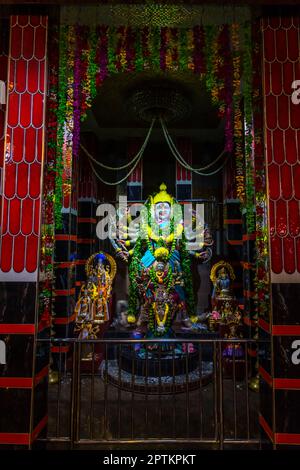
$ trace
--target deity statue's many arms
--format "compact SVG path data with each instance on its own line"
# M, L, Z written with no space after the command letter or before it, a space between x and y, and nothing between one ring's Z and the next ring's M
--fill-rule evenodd
M197 250L189 251L188 242L184 227L181 207L167 191L165 185L161 184L159 192L149 198L145 203L138 231L127 240L110 239L118 256L129 262L129 302L127 319L129 323L135 324L137 329L149 336L168 336L175 318L181 321L184 326L190 327L195 316L195 311L190 256L193 255L201 261L206 261L210 258L212 241L206 230L207 237L202 245Z

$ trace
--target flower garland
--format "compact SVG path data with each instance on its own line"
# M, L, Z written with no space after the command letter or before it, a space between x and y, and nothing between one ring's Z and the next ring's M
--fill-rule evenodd
M215 57L215 62L214 66L216 70L215 75L216 73L217 79L218 89L215 93L216 99L216 103L219 109L219 115L222 119L225 114L225 81L229 79L229 81L231 76L227 77L226 72L227 72L225 62L226 57L227 59L227 54L229 46L229 42L228 29L227 25L223 25L219 27L219 31L217 40L218 44L218 55L216 59Z
M72 144L73 150L73 157L77 159L79 154L80 140L80 131L81 109L81 95L80 91L81 77L81 56L82 52L81 33L81 28L77 27L76 30L76 36L77 40L76 44L74 64L74 80L73 91L74 95L73 110L73 119L74 123L73 132L73 140Z
M224 77L220 76L219 71L223 58L221 54L222 40L223 26L221 25L216 29L212 43L211 72L212 76L211 80L212 80L211 90L212 102L214 105L218 105L220 100L219 98L221 89L224 88L223 83ZM223 111L223 102L221 108Z
M56 162L57 115L58 73L57 53L58 43L58 35L56 30L52 30L49 51L49 67L50 71L49 78L49 93L47 106L48 110L47 134L48 142L45 166L43 197L43 206L42 215L43 219L41 229L41 244L39 301L39 321L41 329L51 326L52 310L52 293L54 278L53 262L54 252L54 215L55 193L56 170L55 166Z
M194 38L193 31L194 30L190 29L188 30L187 31L187 52L186 50L187 58L187 68L193 72L194 72L195 67L194 62L193 52L194 50Z
M253 96L254 150L255 180L256 227L256 273L254 281L255 291L256 314L259 318L263 318L269 323L270 301L269 257L268 248L267 208L266 193L266 180L265 161L263 149L263 137L262 132L263 126L261 110L262 108L262 103L260 67L261 61L260 50L259 25L254 22L252 31L253 39L253 52L252 56L253 72Z
M167 33L168 29L166 27L162 27L160 31L160 70L165 71L166 71L167 67L167 63L166 59L167 53L167 42L168 44L167 37Z
M133 31L131 27L128 27L126 31L126 39L125 44L126 52L127 72L131 72L135 70L135 49L134 44L135 46L135 40L136 36L135 35L135 31Z
M68 42L69 46L67 60L67 93L66 108L64 128L64 139L62 156L63 170L62 178L63 182L63 207L69 207L70 201L72 182L72 165L73 143L74 117L74 73L76 42L76 31L74 26L70 26L68 30Z
M178 49L179 53L179 68L184 71L188 69L188 64L187 43L187 31L184 29L180 29L179 32L179 45Z
M133 252L132 258L130 262L128 271L129 277L129 288L128 311L128 315L132 316L135 318L137 313L139 301L138 292L138 288L137 279L140 269L140 260L142 256L142 241L141 237L139 237L134 247Z
M242 112L240 108L241 96L241 69L240 71L241 63L240 53L239 34L239 25L234 23L231 27L231 38L233 62L233 100L234 122L235 159L236 167L236 188L237 196L243 205L245 201L245 189L244 166L243 139L243 135Z
M150 67L155 70L191 70L205 80L206 87L210 91L214 105L218 106L220 115L225 117L225 145L227 153L233 150L233 139L235 144L236 176L237 195L243 204L247 201L248 226L253 228L253 205L250 211L250 201L254 199L251 189L253 178L251 171L250 158L245 159L249 163L246 167L247 194L246 195L244 168L244 149L249 156L250 132L243 148L243 125L241 108L241 64L246 72L246 76L250 77L249 60L250 46L246 51L242 65L239 36L239 25L235 24L230 28L226 25L218 26L214 25L196 26L191 29L162 27L144 28L120 27L116 28L103 25L92 29L83 26L80 31L74 27L61 27L60 47L58 127L57 144L58 149L57 164L55 210L57 227L61 227L62 192L67 197L70 193L72 154L75 158L78 153L79 131L78 110L80 102L81 121L85 118L87 109L91 106L97 92L97 88L109 74L127 71L142 71ZM246 114L250 115L251 84L248 79L245 89ZM65 184L62 191L62 179Z
M184 282L185 286L186 296L186 301L187 313L189 317L193 317L195 314L195 301L194 297L193 284L191 264L191 258L186 246L186 240L184 232L180 241L181 264L182 268Z
M108 75L109 71L108 70L108 65L109 61L108 56L108 27L106 26L101 26L99 30L99 38L100 42L99 55L99 77L100 83L102 83Z
M244 43L243 66L243 85L244 107L245 129L245 159L246 163L245 168L245 192L247 231L248 235L255 232L255 223L254 184L254 172L253 149L252 102L252 40L251 29L249 23L244 24Z
M213 64L213 58L215 54L216 38L216 25L204 25L205 37L205 46L204 50L205 54L206 72L205 81L207 89L211 91L214 85L215 81L214 71Z
M193 54L194 72L202 77L204 77L203 76L205 72L204 51L205 45L205 36L203 27L202 25L200 26L194 26L193 31Z
M224 58L224 64L223 73L225 77L224 89L225 115L225 151L229 153L233 152L233 129L232 116L233 112L232 103L232 91L233 93L232 84L232 79L233 81L232 72L233 74L232 67L229 29L228 25L225 25L224 30L224 44L222 53Z
M111 74L117 73L117 69L115 61L116 57L116 52L115 54L116 48L116 42L117 36L115 33L115 28L111 27L108 30L108 46L107 51L108 61L107 70L108 68L108 73Z
M57 134L56 157L56 164L55 171L56 175L55 180L55 196L54 201L55 225L57 229L62 229L62 211L61 213L63 194L63 180L62 176L63 170L63 155L64 133L66 114L66 108L67 96L66 92L67 86L67 53L69 45L67 39L68 35L67 34L68 28L65 26L61 26L59 41L59 49L60 53L59 58L59 67L58 86L57 99L58 103L57 114Z
M149 69L150 67L150 60L151 56L150 47L149 40L150 42L150 30L148 26L144 27L143 28L141 32L141 49L143 60L143 65L145 69Z
M171 49L170 54L171 52L172 68L174 71L178 70L179 64L179 60L178 41L179 34L178 32L178 28L172 28L170 29L171 41Z
M96 61L96 54L98 43L98 38L97 33L95 28L92 28L88 39L89 51L88 56L87 77L89 92L87 104L88 107L91 107L93 101L97 94L96 79L98 68Z
M145 49L145 34L143 38L143 32L137 29L136 33L136 37L135 58L135 62L134 67L135 65L135 70L139 72L143 71L144 67L144 63L146 59L146 56L144 55Z
M165 309L166 307L165 316L164 327L165 328L160 331L157 330L156 325L156 319L155 304L153 305L154 304L150 305L148 314L149 320L149 329L155 337L159 337L167 334L170 329L172 321L171 313L168 304L166 304Z
M81 27L81 44L82 48L80 60L81 84L81 122L85 119L87 115L87 111L91 102L91 96L90 81L88 75L89 50L88 39L88 31L86 27Z
M116 45L116 68L118 72L124 72L126 69L127 64L126 43L127 28L123 27L125 26L122 26L118 27L116 32L117 36Z

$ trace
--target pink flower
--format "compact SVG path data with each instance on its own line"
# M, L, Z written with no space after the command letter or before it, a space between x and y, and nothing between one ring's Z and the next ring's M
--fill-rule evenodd
M214 310L211 315L212 319L217 320L218 320L222 317L221 316L218 311Z

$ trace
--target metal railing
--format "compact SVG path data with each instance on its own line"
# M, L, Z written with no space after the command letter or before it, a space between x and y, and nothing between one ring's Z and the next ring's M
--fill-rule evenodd
M253 373L249 349L257 343L252 340L198 339L156 339L152 340L112 339L81 340L75 339L56 339L51 341L59 352L53 367L57 374L56 383L49 383L48 404L48 433L45 439L48 443L65 443L71 448L83 445L148 444L180 443L205 445L222 449L231 445L259 447L258 406L259 395L249 390L248 382ZM69 346L69 353L65 355L66 346Z

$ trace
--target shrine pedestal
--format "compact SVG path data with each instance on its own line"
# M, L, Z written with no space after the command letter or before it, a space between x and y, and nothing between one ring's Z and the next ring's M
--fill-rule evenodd
M108 346L106 360L102 363L100 368L103 379L116 386L128 391L146 394L167 394L182 393L193 390L205 385L211 381L213 370L213 343L193 343L194 339L214 339L218 336L213 333L199 333L184 331L177 331L178 344L172 343L174 349L164 348L164 343L160 343L159 349L153 350L142 348L142 344L114 344ZM105 338L132 338L132 331L117 332L109 329L105 334ZM180 346L189 344L180 342L189 338L194 350L190 352L180 351Z

